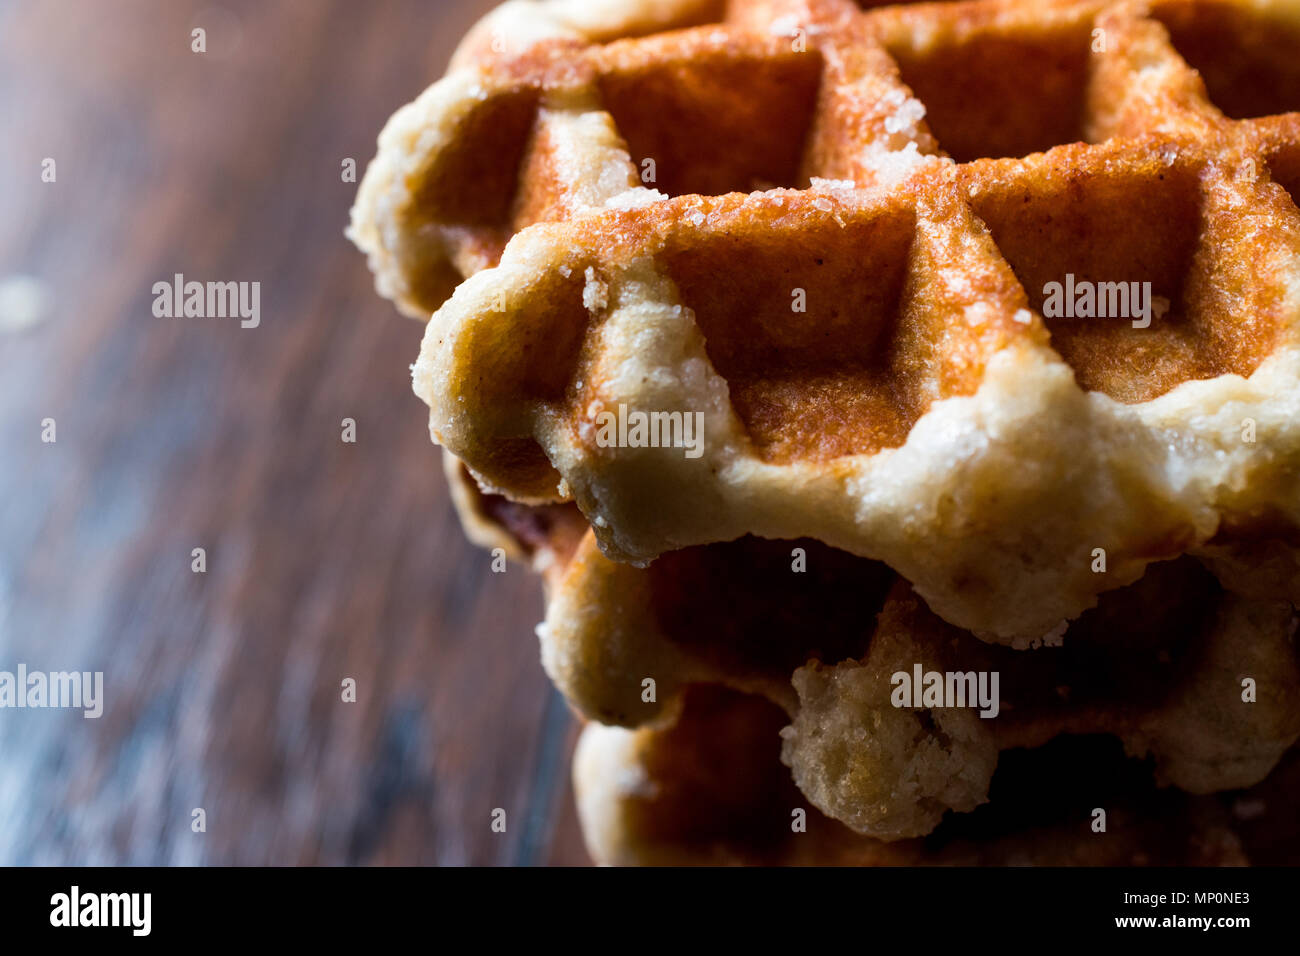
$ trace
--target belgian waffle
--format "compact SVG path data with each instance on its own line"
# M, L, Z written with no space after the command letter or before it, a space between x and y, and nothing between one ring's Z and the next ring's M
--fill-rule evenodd
M729 4L723 23L605 43L599 35L540 40L484 64L492 45L472 44L454 81L495 71L507 91L456 101L523 113L507 147L507 123L465 120L443 139L415 134L446 113L440 86L391 123L360 199L354 233L375 259L425 237L470 234L436 218L447 170L483 152L479 124L518 175L502 190L473 190L475 203L498 202L495 246L482 233L452 255L466 273L501 258L463 283L431 319L415 374L416 391L431 405L431 431L486 485L522 502L576 501L612 558L642 563L667 550L743 536L810 537L893 566L945 620L999 642L1023 644L1048 634L1155 561L1200 552L1263 596L1297 598L1300 576L1300 216L1288 191L1300 166L1300 115L1234 120L1233 115L1300 105L1300 68L1280 51L1300 30L1289 6L1183 0L1160 4L974 2L861 10L845 2ZM602 447L594 420L617 409L704 416L704 454L689 459L679 449ZM1150 283L1150 327L1118 319L1044 318L1049 283ZM1274 81L1268 95L1249 101L1228 71L1237 50L1211 55L1205 29L1225 48L1262 34L1267 41L1249 67ZM412 306L392 265L377 263L382 288ZM656 160L656 190L639 184L640 157ZM417 256L413 276L437 271Z
M1300 120L1300 14L1291 3L1232 0L973 0L964 3L886 4L845 0L515 0L484 20L461 45L448 76L391 119L359 193L349 234L368 255L380 292L429 324L413 380L446 456L456 506L472 539L532 563L547 587L542 659L557 684L584 715L618 727L588 726L574 766L585 830L596 857L609 862L1264 862L1298 780L1288 751L1300 733L1294 602L1300 601ZM1077 807L1056 818L988 825L1019 763L1079 740L1108 740L1120 757L1149 757L1155 772L1111 791L1112 837L1093 840ZM1001 673L1000 716L889 705L889 674L920 663L927 669ZM1048 305L1050 283L1149 283L1150 323L1057 316ZM602 444L595 422L623 410L704 417L704 452ZM789 839L790 802L808 806L809 832ZM1243 786L1245 805L1268 804L1247 826L1229 808ZM1294 833L1271 851L1278 862L1300 857ZM1240 700L1244 676L1258 683L1256 704ZM807 574L790 573L793 548L806 555Z
M1080 865L1095 866L1293 864L1300 858L1300 827L1293 809L1300 792L1300 752L1291 751L1266 781L1247 790L1199 797L1156 787L1105 738L1064 738L1039 750L1011 752L999 768L991 802L974 813L949 818L927 837L886 843L854 832L810 807L777 758L776 733L786 715L766 700L716 688L692 687L675 722L665 727L630 730L593 724L584 729L575 757L574 778L580 815L592 855L601 863L619 865ZM1105 832L1093 829L1096 809L1106 810ZM796 810L804 813L796 830Z
M724 687L770 701L789 719L781 755L808 801L828 816L877 841L929 835L948 812L967 813L986 803L999 758L1009 750L1038 748L1063 735L1108 735L1132 757L1153 757L1155 780L1193 794L1249 787L1263 780L1300 735L1300 660L1295 647L1296 615L1290 603L1243 598L1226 591L1191 557L1153 565L1138 583L1108 594L1061 635L1057 645L1024 651L991 646L941 620L886 566L807 540L784 542L750 538L667 553L644 570L612 562L601 554L590 531L577 540L576 510L533 511L481 492L463 468L453 466L452 477L467 527L493 527L494 540L517 555L529 554L547 581L548 611L539 632L545 669L581 714L602 724L659 728L673 721L693 687ZM970 707L893 706L891 676L917 667L924 672L999 674L999 712L986 719ZM1243 679L1253 680L1253 702L1243 699Z

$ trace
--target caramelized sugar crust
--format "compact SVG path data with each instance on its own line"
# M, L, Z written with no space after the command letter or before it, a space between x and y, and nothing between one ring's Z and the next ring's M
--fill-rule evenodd
M948 622L1000 644L1035 640L1140 576L1149 563L1213 547L1227 568L1258 544L1225 542L1218 527L1273 513L1280 531L1300 526L1300 349L1300 113L1288 113L1297 82L1289 43L1300 21L1288 4L1182 0L1146 5L1102 0L859 5L842 0L629 3L506 5L466 41L449 76L392 119L359 196L351 234L369 254L382 292L430 320L413 384L431 410L431 431L487 488L526 505L574 501L611 557L636 564L691 545L755 536L814 539L890 565ZM608 444L596 422L624 412L700 417L703 449ZM1271 561L1269 594L1295 598L1297 553L1287 544ZM470 277L444 305L442 288L453 274ZM1090 570L1095 548L1108 554L1107 574ZM1086 299L1051 292L1087 288Z

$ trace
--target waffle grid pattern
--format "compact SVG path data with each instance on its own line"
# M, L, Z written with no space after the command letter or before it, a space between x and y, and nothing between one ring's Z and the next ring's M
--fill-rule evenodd
M1149 563L1204 549L1231 576L1240 550L1258 551L1248 524L1266 514L1294 537L1300 514L1300 214L1269 168L1292 169L1300 115L1232 121L1211 103L1162 24L1134 4L997 2L858 10L839 3L735 4L733 23L580 48L571 40L541 40L513 63L539 88L536 124L520 124L520 183L508 232L524 226L495 267L475 273L432 318L415 372L416 391L431 405L431 432L487 486L527 503L575 499L612 558L641 564L668 550L741 536L810 537L886 563L909 579L942 618L1001 643L1027 645L1093 605L1099 592L1135 582ZM1023 157L956 164L946 157L894 62L920 78L984 61L983 46L1041 50L1060 76L1080 75L1081 131L1091 139ZM763 135L734 150L782 165L762 136L774 130L731 101L775 103L789 130L806 128L798 176L810 189L668 197L639 185L626 143L644 139L672 157L682 146L659 122L616 123L690 96L707 106L668 110L674 116L741 116ZM696 460L654 449L596 447L593 419L619 406L706 416L707 452ZM1044 320L1042 308L1048 282L1147 282L1160 316L1143 329L1123 320ZM1249 567L1262 596L1297 599L1300 553L1288 540L1274 545L1271 568ZM708 156L695 168L680 154L664 178L682 183L735 176ZM770 32L807 22L808 49ZM1066 41L1085 43L1086 71L1056 48ZM815 98L804 91L811 64L821 76ZM1086 47L1093 30L1102 30L1108 53ZM1107 573L1092 571L1097 548L1107 553ZM791 100L816 100L806 122ZM677 129L680 140L704 141L703 130ZM1003 145L1035 141L1028 126ZM1158 7L1169 20L1192 2Z

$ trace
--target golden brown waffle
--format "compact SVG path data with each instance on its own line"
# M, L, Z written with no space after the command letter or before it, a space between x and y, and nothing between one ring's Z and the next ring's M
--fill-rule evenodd
M1300 820L1293 809L1300 796L1300 752L1292 751L1265 781L1247 790L1201 797L1154 787L1141 766L1124 758L1115 742L1096 737L1063 738L1039 750L1010 752L998 768L991 801L973 813L948 817L929 837L886 843L857 834L810 807L779 761L775 733L786 720L783 711L762 699L698 685L687 694L680 716L668 727L634 731L591 724L584 730L573 765L579 810L590 851L598 862L619 865L1077 865L1100 866L1169 865L1218 866L1247 864L1294 865L1300 861ZM1106 832L1093 830L1094 810L1106 810ZM804 832L794 832L794 810L805 811Z
M392 123L359 200L354 234L375 262L382 288L417 311L436 304L447 284L415 303L402 289L437 272L430 255L461 276L502 258L464 283L430 322L414 380L431 409L431 431L488 486L522 502L576 501L612 558L644 562L667 550L743 536L810 537L891 565L948 621L1003 644L1037 641L1157 561L1200 552L1257 596L1300 600L1300 217L1292 198L1300 165L1300 114L1236 118L1300 105L1300 66L1287 52L1300 32L1293 5L1181 0L1163 3L982 2L859 8L831 1L727 4L721 23L607 43L611 36L698 21L714 4L684 4L655 24L630 2L621 28L573 29L563 38L470 43L452 76ZM1150 282L1153 308L1169 307L1142 329L1125 320L1043 318L1047 284L1073 276L1088 282ZM705 443L698 459L677 448L602 447L596 421L621 409L703 416ZM490 159L510 171L467 190L453 172ZM551 9L541 3L500 17L504 25ZM655 190L639 183L644 159L656 160ZM447 96L477 117L448 120ZM448 92L474 75L476 95ZM474 204L458 219L446 205Z
M1104 595L1098 607L1071 624L1060 647L1023 651L991 647L941 622L900 584L886 601L864 659L825 666L812 662L794 674L800 704L784 737L783 757L808 800L855 830L887 839L928 834L948 810L969 811L985 802L1000 755L1014 748L1037 748L1064 734L1110 734L1132 755L1153 757L1156 780L1194 794L1251 786L1264 778L1300 736L1300 666L1295 643L1296 620L1290 604L1247 600L1224 592L1189 558L1152 566L1136 585ZM891 676L918 667L925 671L999 675L1001 711L986 719L974 708L893 707ZM1243 680L1255 681L1257 697L1245 700Z
M588 727L575 768L585 826L596 856L609 862L1295 863L1295 758L1281 758L1300 733L1294 602L1300 601L1300 212L1300 9L1283 2L1000 0L915 5L823 0L546 0L506 4L465 39L446 78L392 118L359 194L350 234L368 254L380 291L430 323L414 377L437 440L468 463L446 458L459 513L474 540L531 562L548 585L543 662L584 714L640 729ZM1110 791L1110 836L1091 834L1084 805L1043 798L1050 819L999 809L1057 750L1083 738L1150 760L1151 768ZM1000 672L1002 713L891 707L889 674L911 668ZM1069 275L1086 282L1151 282L1151 324L1051 316L1046 288ZM704 416L703 449L606 447L597 438L597 415L626 410ZM1187 796L1251 785L1252 822L1230 812L1231 796ZM808 807L809 833L788 835L791 800ZM1258 682L1256 703L1241 701L1242 678ZM796 546L809 562L805 575L789 568ZM1290 834L1269 859L1267 833Z
M785 542L749 538L665 554L642 570L603 557L590 531L575 541L577 510L536 512L480 492L462 468L452 474L470 523L486 523L544 570L548 595L546 622L539 628L544 666L559 688L581 713L604 724L663 727L695 686L729 687L769 700L787 715L782 756L809 803L857 832L885 841L922 836L934 830L947 811L970 812L986 802L1000 757L1010 750L1038 748L1063 735L1107 734L1132 756L1152 758L1156 781L1196 794L1251 786L1264 779L1300 735L1300 654L1296 653L1296 611L1286 602L1247 599L1227 592L1191 557L1153 565L1138 583L1105 595L1050 646L1025 651L991 646L939 620L888 567L808 540ZM974 707L893 706L891 675L924 671L999 674L998 714L984 719ZM1254 681L1254 702L1243 701L1244 678Z
M602 112L593 83L598 65L591 59L592 44L708 22L721 10L717 0L552 0L542 3L517 0L502 5L477 25L459 46L446 77L392 117L379 137L379 151L365 175L352 214L350 236L368 256L379 292L408 314L426 320L462 279L496 263L509 237L532 221L564 219L603 205L607 199L639 184L613 122Z

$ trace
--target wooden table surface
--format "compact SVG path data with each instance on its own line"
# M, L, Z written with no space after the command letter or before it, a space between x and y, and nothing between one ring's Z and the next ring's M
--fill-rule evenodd
M567 781L574 722L542 673L533 628L542 611L539 585L522 567L492 575L488 557L465 542L451 510L423 407L408 387L421 329L376 296L362 257L342 236L356 184L341 181L345 157L364 167L384 119L442 73L454 44L492 0L275 0L225 3L154 0L12 0L0 6L0 614L0 669L103 671L104 714L95 720L69 710L0 709L0 864L586 864ZM261 282L261 325L242 329L238 319L154 317L152 286L179 273L188 280ZM206 30L206 54L190 50L193 28ZM342 419L356 419L356 443L341 441ZM191 551L205 548L207 572L192 572ZM506 833L491 831L493 809L506 809ZM341 681L356 680L357 702L342 701ZM194 809L206 811L206 833L192 831ZM42 442L43 420L54 419L56 441Z

